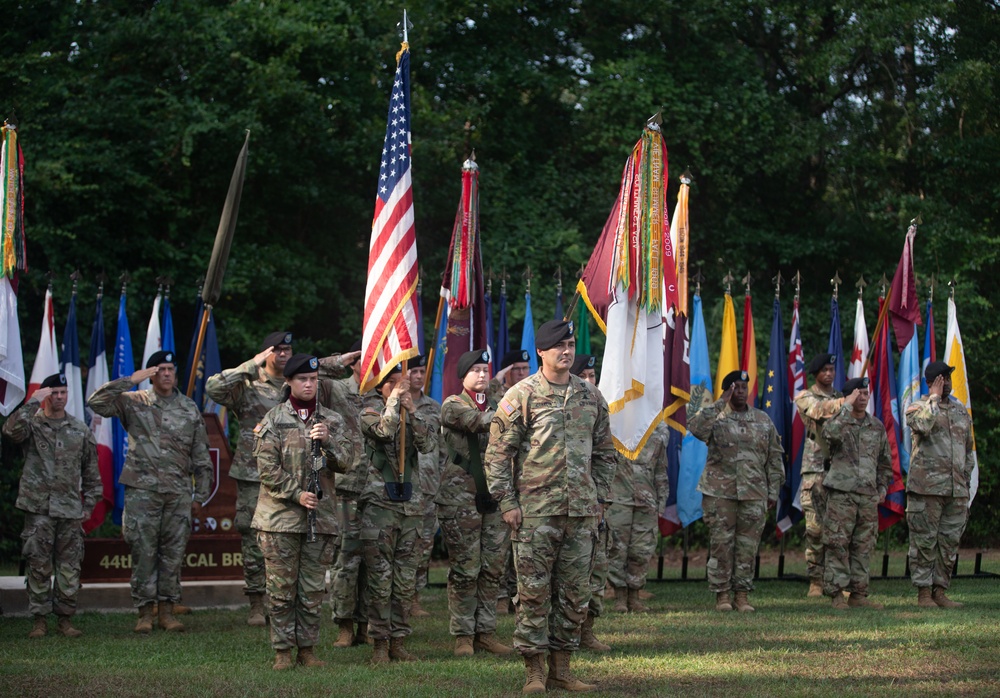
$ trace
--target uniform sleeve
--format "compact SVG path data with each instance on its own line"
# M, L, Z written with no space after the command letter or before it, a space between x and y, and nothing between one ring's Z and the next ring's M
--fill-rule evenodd
M654 475L654 486L658 504L661 509L665 506L666 502L669 497L669 482L667 466L667 444L666 440L663 436L657 435L657 441L651 463Z
M281 442L276 433L265 425L258 434L253 455L257 462L261 485L265 487L272 498L280 500L287 500L298 504L300 496L303 492L298 483L292 476L281 467Z
M482 411L465 403L461 400L450 397L445 400L441 410L441 426L463 433L484 433L489 432L494 414L493 410Z
M324 421L329 431L329 435L327 439L322 445L327 461L328 468L339 473L348 473L360 458L363 451L359 431L349 428L344 419L337 413L328 414Z
M969 424L966 436L965 447L966 452L965 461L965 471L967 486L970 481L971 476L976 464L973 424L970 416Z
M209 454L208 439L204 421L200 413L195 412L197 421L190 455L195 484L195 501L202 503L207 500L211 491L212 470L213 470Z
M333 379L335 380L345 378L351 375L353 371L350 366L343 366L341 363L341 354L337 353L330 356L319 359L319 379Z
M368 402L361 415L361 428L364 436L380 442L391 443L396 439L400 420L399 410L400 402L397 397L391 396L386 401L381 411L376 410L373 402Z
M99 470L96 438L90 430L86 428L86 434L81 455L81 486L83 497L83 510L84 518L89 518L94 508L103 495L103 487Z
M892 469L892 462L887 437L883 428L880 435L879 451L877 456L876 471L876 486L877 492L881 495L886 493L891 482L893 474Z
M407 419L414 438L414 444L418 452L424 454L435 452L438 448L438 439L439 429L435 421L431 423L421 415L419 410L414 410L414 412L408 414Z
M826 439L831 448L831 452L839 450L843 442L843 437L844 429L848 427L852 419L850 410L846 404L825 424L823 433Z
M40 407L39 401L33 396L21 407L10 416L4 424L2 428L2 433L16 443L22 443L28 439L31 435L31 419Z
M803 390L794 399L796 407L801 415L819 424L830 418L839 411L844 402L844 398L835 398L819 396L810 390Z
M704 407L691 417L688 423L688 428L695 437L708 444L711 438L713 426L715 421L723 411L726 403L721 398L713 403Z
M520 405L520 396L512 388L500 401L498 409L491 422L489 442L484 456L484 469L489 491L493 499L499 503L502 512L506 512L520 507L513 476L515 462L526 428Z
M128 415L131 401L126 394L134 387L130 376L125 376L107 383L96 390L88 400L88 404L94 412L104 417L117 417L127 429L128 425Z
M594 480L597 491L598 500L604 502L611 502L611 490L618 462L618 453L614 446L611 433L608 407L603 397L598 396L600 403L597 420L594 427L593 446L591 461L591 475Z
M784 482L784 453L775 427L768 418L769 432L767 463L768 495L768 501L773 502L778 500L780 490Z
M233 369L228 369L209 377L206 382L205 391L210 398L217 403L231 409L239 409L246 387L247 381L255 380L259 375L259 366L251 359Z
M940 411L940 398L937 396L932 396L925 400L920 400L912 404L907 408L905 416L906 424L910 427L911 431L923 435L931 434Z

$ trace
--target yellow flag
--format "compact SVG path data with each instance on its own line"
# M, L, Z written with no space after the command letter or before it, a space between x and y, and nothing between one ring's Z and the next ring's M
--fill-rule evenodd
M714 383L714 395L717 401L723 393L722 386L723 378L732 371L740 370L740 358L737 338L736 323L734 305L730 294L726 292L724 300L724 312L722 326L722 338L719 363L717 369L716 379Z

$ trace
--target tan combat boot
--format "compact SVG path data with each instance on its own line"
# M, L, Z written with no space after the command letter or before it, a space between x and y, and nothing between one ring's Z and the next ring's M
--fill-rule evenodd
M333 643L333 647L338 648L346 648L352 646L355 638L354 631L354 621L349 619L338 621L339 631L337 640Z
M374 639L374 649L370 664L375 665L388 664L390 661L388 644L388 640L384 639Z
M67 615L60 615L58 622L58 632L63 636L69 638L74 638L82 636L83 632L73 626L71 622L71 617Z
M33 639L44 637L47 633L47 623L45 615L36 614L34 617L34 622L32 630L28 633L28 638Z
M824 596L822 579L816 578L810 578L810 585L807 593L807 597L814 598Z
M918 606L925 608L937 608L938 606L932 598L932 593L930 587L918 587Z
M247 620L247 626L262 627L266 626L266 614L264 606L264 594L249 594L250 611ZM176 604L174 609L176 614Z
M511 654L514 652L513 648L505 645L498 641L494 633L477 633L474 640L473 646L475 650L503 656Z
M885 608L882 604L869 600L867 596L856 592L852 592L848 600L848 606L853 608L858 607L869 608L875 610L882 610Z
M935 585L932 592L931 597L933 601L937 606L945 608L960 608L965 604L951 600L946 596L944 587Z
M731 603L730 594L727 590L721 592L717 592L715 610L721 612L728 612L733 610L733 607Z
M574 692L588 692L596 690L598 686L580 681L573 676L570 670L570 658L572 654L568 651L551 651L549 655L549 672L545 687L552 690L559 689Z
M278 671L291 669L294 665L290 649L281 649L276 651L275 661L271 669Z
M363 623L358 623L357 630L354 637L353 646L357 646L374 643L368 634L368 626L367 621Z
M298 665L308 668L317 668L326 666L326 662L319 659L314 652L314 648L310 646L311 647L300 647L298 650L296 661Z
M153 624L153 603L148 603L138 608L139 615L139 619L134 629L134 633L148 634L152 632Z
M170 632L184 632L185 626L174 618L173 613L173 604L169 602L162 602L159 604L158 619L159 627L164 630Z
M639 596L639 590L629 588L628 591L627 604L629 612L642 613L648 613L651 609L646 604L642 602Z
M546 692L545 671L545 655L542 653L524 657L524 661L526 670L526 678L524 686L522 690L522 694L538 694Z
M748 592L744 590L738 590L734 592L734 605L737 611L745 613L748 612L754 612L755 608L748 602Z
M839 611L845 611L849 610L850 606L842 594L839 590L832 595L832 609Z
M468 657L474 655L474 640L473 636L457 636L453 653L457 657Z
M595 617L588 614L581 628L580 646L585 649L598 652L606 652L612 649L610 646L600 641L594 634L593 628Z
M405 645L406 637L392 637L389 643L389 656L391 660L407 662L419 661L417 656L407 651Z
M628 613L628 589L625 587L616 587L614 596L615 600L613 611L619 613Z
M423 618L432 616L429 612L422 608L419 598L419 594L415 592L410 610L410 616L414 618Z
M179 603L175 603L173 606L172 613L175 616L191 614L192 610L191 608ZM152 616L158 616L159 610L159 603L153 602Z
M641 600L649 600L655 598L655 595L648 591L643 588L638 590L638 595Z

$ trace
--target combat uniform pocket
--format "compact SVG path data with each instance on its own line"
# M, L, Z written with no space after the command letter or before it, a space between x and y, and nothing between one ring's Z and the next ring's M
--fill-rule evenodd
M913 498L909 498L907 503L906 512L908 514L918 514L922 515L926 509L926 502L924 501Z
M359 540L366 541L376 541L379 539L380 529L376 527L372 527L370 528L362 528L359 535Z
M512 542L521 543L530 543L532 539L535 529L526 527L523 525L515 531L512 531L510 538Z

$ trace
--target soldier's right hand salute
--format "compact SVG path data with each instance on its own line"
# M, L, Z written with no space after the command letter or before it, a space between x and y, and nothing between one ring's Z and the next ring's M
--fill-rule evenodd
M135 385L138 385L144 381L150 379L157 374L159 367L157 366L151 366L151 367L135 371L130 378L131 382Z

